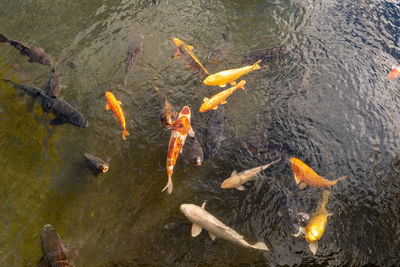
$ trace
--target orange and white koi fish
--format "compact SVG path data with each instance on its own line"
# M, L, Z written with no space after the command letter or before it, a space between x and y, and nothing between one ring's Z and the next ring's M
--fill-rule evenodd
M121 124L123 129L122 137L125 141L126 140L125 136L129 134L126 129L126 123L122 108L121 107L121 102L117 100L113 94L113 93L107 91L106 93L105 91L105 96L107 101L106 108L107 110L111 109L114 115L114 116L118 118Z
M243 90L245 89L244 86L246 82L245 80L241 80L238 84L215 95L209 99L208 98L204 98L204 102L201 106L199 112L204 112L212 109L214 110L218 109L218 105L227 103L226 98L227 98L237 90L241 88Z
M176 163L178 157L181 152L182 154L182 149L184 145L187 135L188 134L194 138L194 132L190 124L191 114L189 106L185 106L181 111L176 122L174 123L169 143L167 158L167 166L168 182L166 186L164 187L162 191L168 189L169 195L173 189L172 177L173 169Z
M294 236L299 236L302 232L305 238L309 243L309 247L312 253L315 255L317 251L318 247L318 241L322 236L324 232L327 225L327 220L328 216L332 216L332 213L328 213L326 209L326 205L328 202L330 195L330 191L328 190L323 191L321 200L320 200L314 213L305 228L300 227L299 233Z
M308 185L313 187L322 188L329 187L335 184L339 181L344 179L348 176L344 176L338 179L331 181L327 180L323 177L320 176L315 172L312 169L299 159L295 158L291 158L290 161L296 183L299 184L301 190L302 189L304 188Z
M232 69L219 72L211 75L206 78L203 82L206 85L225 87L227 83L231 83L229 84L234 85L236 84L235 80L239 79L239 78L253 70L258 69L261 67L257 64L261 62L261 60L260 60L255 63L255 64L235 69Z
M389 78L387 79L395 79L400 78L400 66L394 66L393 64L392 68L387 77Z
M194 54L192 50L193 50L193 46L186 46L184 42L174 37L172 41L176 49L176 54L175 52L174 59L175 59L181 56L182 56L183 59L187 67L190 68L197 70L202 77L208 75L209 75L208 71L205 69L198 59Z

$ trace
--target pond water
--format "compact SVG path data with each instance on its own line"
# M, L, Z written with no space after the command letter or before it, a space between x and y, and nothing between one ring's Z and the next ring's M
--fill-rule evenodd
M76 266L134 266L138 265L173 266L287 265L292 266L317 264L357 266L371 264L384 266L400 264L400 159L399 155L400 81L386 79L390 67L400 62L400 6L399 2L374 0L346 1L279 0L271 1L192 1L162 0L156 1L103 0L99 1L1 0L0 5L0 32L9 38L44 48L56 61L73 51L75 68L63 68L61 98L73 104L89 121L89 128L78 128L69 124L54 127L48 124L54 115L44 113L37 102L0 82L0 167L0 266L35 266L41 256L40 231L44 224L51 223L65 242L79 248ZM171 195L161 192L167 181L166 158L170 133L162 128L158 120L154 83L178 111L187 104L192 110L192 124L195 129L206 129L210 113L198 113L203 98L213 96L220 88L204 86L198 73L186 68L182 60L173 58L175 51L171 41L174 36L195 47L194 52L210 73L242 66L242 56L254 50L282 46L288 49L263 68L246 75L246 89L233 94L223 108L224 126L220 146L215 155L206 159L201 167L194 167L179 159L173 172L174 190ZM289 161L290 156L300 158L322 176L332 179L348 174L348 178L333 186L327 210L332 212L315 256L310 252L306 239L293 237L285 210L281 186L293 192L297 209L311 214L322 193L322 189L306 188L301 191L295 183ZM250 242L264 241L270 249L266 252L240 247L220 238L212 242L204 232L195 238L191 238L188 222L179 209L181 203L201 204L206 199L208 211L241 234ZM43 88L49 77L50 68L36 63L31 64L16 49L5 43L0 43L0 77ZM271 161L281 155L283 160L262 173L256 181L247 183L244 191L220 189L220 184L233 170L242 171ZM121 137L121 125L105 107L104 91L112 91L121 102L130 134L125 142ZM125 88L123 84L127 47L137 35L143 35L143 52L134 64ZM83 155L86 151L111 162L109 172L96 177L86 168ZM225 41L220 36L229 27L229 50L219 64L207 63L207 54ZM183 231L168 231L163 225L180 223ZM204 148L207 138L199 134L199 139Z

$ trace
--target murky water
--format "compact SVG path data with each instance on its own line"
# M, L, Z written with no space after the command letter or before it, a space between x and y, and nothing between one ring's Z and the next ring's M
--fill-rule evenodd
M45 114L33 100L0 82L0 162L2 171L0 177L0 266L35 266L41 256L40 231L43 224L52 223L65 242L76 246L80 253L75 262L79 266L179 265L285 265L320 264L357 266L366 264L391 265L400 264L400 199L399 116L400 104L399 81L386 79L390 66L400 61L399 34L400 3L393 1L288 1L183 1L159 0L156 8L152 1L44 1L0 0L0 32L11 38L42 47L58 61L71 51L75 53L75 69L63 68L61 97L75 105L89 119L89 128L81 129L68 124L55 127L49 125L52 115ZM194 128L207 127L208 115L197 112L204 98L220 90L205 86L196 72L186 69L181 59L174 60L173 36L195 47L194 51L210 72L241 66L241 55L265 47L284 46L290 48L275 62L246 76L246 89L231 96L223 110L225 125L222 143L215 156L206 160L201 168L192 167L179 159L174 171L174 192L170 195L160 192L167 180L165 165L170 133L162 129L158 121L153 85L157 85L179 111L185 105L192 107ZM321 190L309 188L298 190L287 157L299 157L320 174L331 179L348 174L347 179L334 186L327 208L332 213L316 256L312 255L304 238L293 238L284 210L280 186L294 191L297 209L311 213L321 194ZM181 203L200 204L207 199L207 210L251 241L264 241L271 251L263 252L239 247L224 240L213 241L204 233L194 239L190 235L190 226L183 225L183 231L170 232L163 225L187 221L179 209ZM29 63L14 47L0 43L0 77L43 88L50 72L50 67ZM264 172L260 179L245 185L246 191L220 190L220 184L234 170L241 171L270 161L282 154L285 160ZM105 90L111 90L122 103L130 136L123 142L119 122L105 109ZM144 35L143 50L129 75L127 88L123 87L126 49L137 34ZM229 25L231 48L219 65L207 64L205 59L210 51L223 43L221 34ZM96 178L85 166L83 152L88 152L110 161L110 171Z

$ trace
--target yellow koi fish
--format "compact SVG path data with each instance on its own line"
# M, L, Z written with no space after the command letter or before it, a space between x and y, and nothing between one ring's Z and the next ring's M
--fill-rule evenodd
M209 99L208 98L204 98L204 102L200 108L199 112L204 112L212 109L214 110L218 109L218 105L227 103L226 98L227 98L237 90L241 88L243 90L245 89L244 86L246 82L245 80L241 80L238 84L215 95Z
M261 62L261 60L260 60L255 63L255 64L235 69L232 69L219 72L211 75L206 78L203 82L205 85L216 86L225 87L227 83L234 85L236 84L235 80L239 79L239 78L253 70L258 69L261 67L257 64Z
M186 46L184 42L174 37L172 41L175 47L176 51L174 58L175 59L181 56L186 64L187 67L197 70L202 77L208 75L209 75L208 71L204 68L196 56L194 55L192 46Z

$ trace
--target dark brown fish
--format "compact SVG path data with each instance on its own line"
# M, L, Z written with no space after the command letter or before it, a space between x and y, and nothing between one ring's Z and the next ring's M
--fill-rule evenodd
M29 57L29 58L28 62L33 63L33 62L37 62L44 65L50 66L54 63L53 62L50 56L41 48L35 47L22 42L17 41L9 39L7 37L0 33L0 42L7 42L14 47L19 50L21 54Z
M186 141L187 144L184 148L182 157L185 162L192 164L195 166L201 166L203 162L204 156L203 151L201 145L197 139L196 135L192 138L188 138Z
M126 86L129 72L132 67L138 56L141 52L142 50L143 36L139 35L138 37L137 35L133 42L129 45L127 53L127 56L125 69L124 86Z
M49 79L45 86L44 90L47 95L51 97L58 97L59 94L61 90L60 80L61 68L64 64L68 64L70 62L74 55L73 53L69 53L64 59L59 62L56 63L51 72L50 75Z
M161 94L161 93L158 88L154 86L156 92L159 98L160 104L159 118L163 126L167 129L171 129L178 117L178 114L174 107L168 102L165 95Z
M221 45L216 48L209 53L207 58L208 62L216 63L217 64L226 56L229 51L230 47L229 32L230 30L228 26L227 25L225 32L221 34L224 40L224 41Z
M278 47L269 48L265 48L250 52L242 57L242 64L251 64L255 62L256 61L261 60L260 65L263 65L271 62L275 62L280 58L281 58L283 54L289 50L286 46L276 46Z
M51 224L47 224L43 226L41 234L41 241L42 251L43 255L39 262L38 267L74 267L75 265L72 260L73 258L77 256L77 250L72 247L66 246L63 243L60 237Z
M107 172L109 168L109 164L99 158L87 153L84 153L84 156L86 160L86 162L88 166L96 176L98 174L101 173L105 173Z

